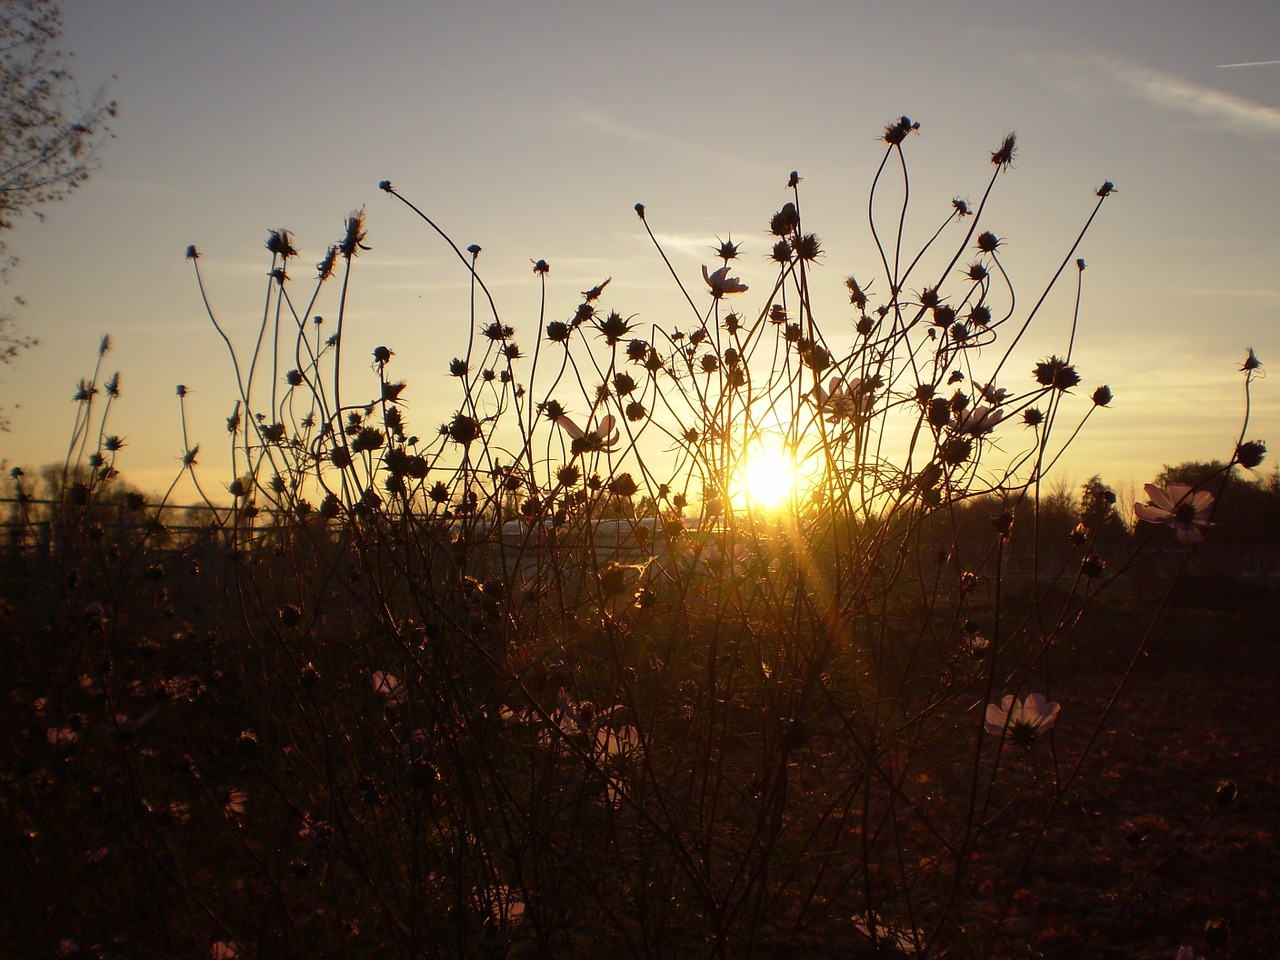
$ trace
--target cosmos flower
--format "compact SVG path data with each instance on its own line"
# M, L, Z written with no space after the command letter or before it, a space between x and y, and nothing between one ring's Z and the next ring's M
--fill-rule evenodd
M249 795L244 789L232 788L227 791L227 801L225 805L225 812L229 815L244 816Z
M564 414L556 417L554 422L570 435L574 452L609 452L614 449L620 437L620 430L615 427L615 421L612 415L606 415L600 419L594 430L585 431Z
M49 743L56 747L71 747L79 741L79 733L71 727L65 726L51 727L46 730L46 737Z
M599 759L605 760L611 757L625 757L641 751L641 742L639 734L635 727L627 724L616 728L604 726L600 727L596 734L596 751Z
M869 414L872 403L872 395L862 389L862 378L856 378L846 381L839 377L832 377L826 390L820 385L815 387L813 394L819 407L825 411L827 422L835 424L841 421L862 418Z
M1214 501L1213 494L1204 490L1194 490L1186 483L1171 483L1165 491L1153 484L1145 484L1144 489L1151 502L1147 504L1134 504L1134 511L1140 521L1168 524L1175 530L1178 542L1198 545L1204 541L1202 530L1210 526L1209 517Z
M874 942L878 946L883 948L886 954L893 952L907 956L914 956L918 954L917 944L923 937L919 930L912 931L893 923L885 923L875 922L885 918L875 914L859 914L854 917L854 928L858 933Z
M975 436L983 436L991 432L1004 418L1004 410L977 404L972 410L957 412L952 423L953 430L958 434L967 434Z
M1047 701L1043 694L1029 694L1021 703L1012 695L1006 695L1000 704L990 703L986 710L984 727L987 733L997 736L1003 735L1006 730L1013 741L1023 746L1030 746L1037 736L1052 728L1060 711L1060 706L1057 702Z
M374 690L385 698L389 705L402 704L408 699L407 691L394 675L379 670L374 671L371 678Z
M728 276L729 268L727 264L709 274L707 266L703 265L702 272L705 280L710 287L713 298L718 299L728 294L742 293L748 290L748 286L735 277Z
M1005 401L1008 396L1008 391L1003 388L998 388L991 382L979 387L979 389L982 399L992 406L997 406Z

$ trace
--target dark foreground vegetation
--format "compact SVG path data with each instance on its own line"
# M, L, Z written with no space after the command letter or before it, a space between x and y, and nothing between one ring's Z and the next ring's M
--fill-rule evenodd
M1224 461L1171 468L1129 512L1097 477L1076 496L1054 491L1049 470L1112 390L1085 386L1072 354L1084 264L1076 252L1113 185L1098 187L1084 226L1036 297L1016 299L984 206L1015 154L1013 136L1000 142L980 201L948 200L912 254L905 147L919 125L904 117L887 125L870 205L878 285L845 279L850 309L824 336L809 297L823 247L801 221L799 176L770 222L769 293L748 313L727 306L749 286L730 272L739 245L721 241L692 293L672 267L684 328L649 325L604 306L609 280L567 296L533 263L544 301L526 354L487 293L475 248L451 248L473 283L461 353L447 365L459 395L441 423L411 424L391 347L347 324L366 221L358 212L320 262L314 292L296 298L289 270L299 254L287 230L269 233L272 279L256 344L238 351L211 309L235 376L228 428L234 471L195 512L119 486L120 439L108 422L121 382L100 368L79 383L70 457L44 478L12 474L0 639L3 670L4 941L20 954L101 957L1076 957L1262 957L1274 943L1276 737L1268 687L1275 665L1275 484L1250 480L1267 450L1243 425ZM1027 359L1017 349L1027 330L1056 316L1059 352ZM183 472L202 490L197 446L183 436ZM343 375L343 346L361 357L362 376ZM1260 363L1250 350L1241 369L1247 394ZM437 228L386 181L387 195ZM768 459L770 483L751 480Z

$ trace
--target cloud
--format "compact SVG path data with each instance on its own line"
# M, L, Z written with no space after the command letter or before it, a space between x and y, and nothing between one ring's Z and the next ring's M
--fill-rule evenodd
M1239 135L1280 139L1280 110L1242 97L1138 64L1111 57L1066 57L1060 62L1063 69L1059 78L1069 85L1078 85L1082 76L1106 82L1108 90L1142 101L1174 114L1201 119L1222 130Z
M766 164L758 160L746 158L740 151L727 156L725 151L718 146L709 146L653 129L621 123L590 109L581 109L566 115L563 122L568 126L615 139L644 146L660 154L699 164L713 164L722 169L728 162L745 173L755 176L772 169Z

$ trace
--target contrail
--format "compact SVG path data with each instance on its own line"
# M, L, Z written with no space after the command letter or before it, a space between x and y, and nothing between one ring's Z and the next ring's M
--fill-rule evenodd
M1261 66L1274 65L1280 65L1280 60L1273 60L1269 61L1262 61L1222 64L1216 66L1219 68L1237 68Z

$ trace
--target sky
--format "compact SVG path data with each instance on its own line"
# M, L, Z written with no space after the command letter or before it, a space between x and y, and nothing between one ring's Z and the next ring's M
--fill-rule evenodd
M743 242L740 276L757 288L769 282L767 218L785 202L787 174L800 171L806 226L823 238L815 301L824 330L852 321L843 278L876 272L865 207L885 124L905 113L922 126L907 144L914 212L907 236L924 240L957 196L977 199L990 175L989 153L1013 130L1020 148L987 213L1023 302L1031 302L1069 249L1105 179L1118 186L1077 253L1089 262L1074 355L1087 389L1106 382L1116 393L1058 467L1059 482L1077 485L1095 474L1128 490L1153 478L1165 463L1229 457L1241 427L1245 350L1280 365L1280 10L1274 0L989 2L602 2L494 3L75 0L64 3L65 45L84 96L103 84L121 110L93 178L67 201L20 221L5 240L21 260L3 292L22 331L42 341L0 376L0 402L13 424L0 438L0 461L29 469L63 459L75 415L75 383L92 371L100 335L113 336L105 369L121 371L123 389L107 430L127 440L117 464L130 484L161 491L177 476L184 445L175 386L186 385L188 442L200 444L206 490L230 483L225 424L236 395L230 359L205 313L185 249L195 243L217 317L243 351L252 349L268 272L267 230L288 227L309 266L340 236L348 212L365 207L371 248L357 260L345 345L353 378L366 374L372 347L389 344L413 394L408 416L427 433L456 407L445 365L466 349L469 279L445 244L377 185L388 178L462 245L481 245L480 268L524 346L532 346L540 294L529 261L547 259L549 314L567 319L588 288L612 276L606 306L646 322L686 322L682 297L641 229L632 205L642 201L676 268L694 290L719 238ZM1045 355L1065 351L1072 297L1049 300L1027 349ZM1257 381L1248 436L1280 443L1280 382Z

